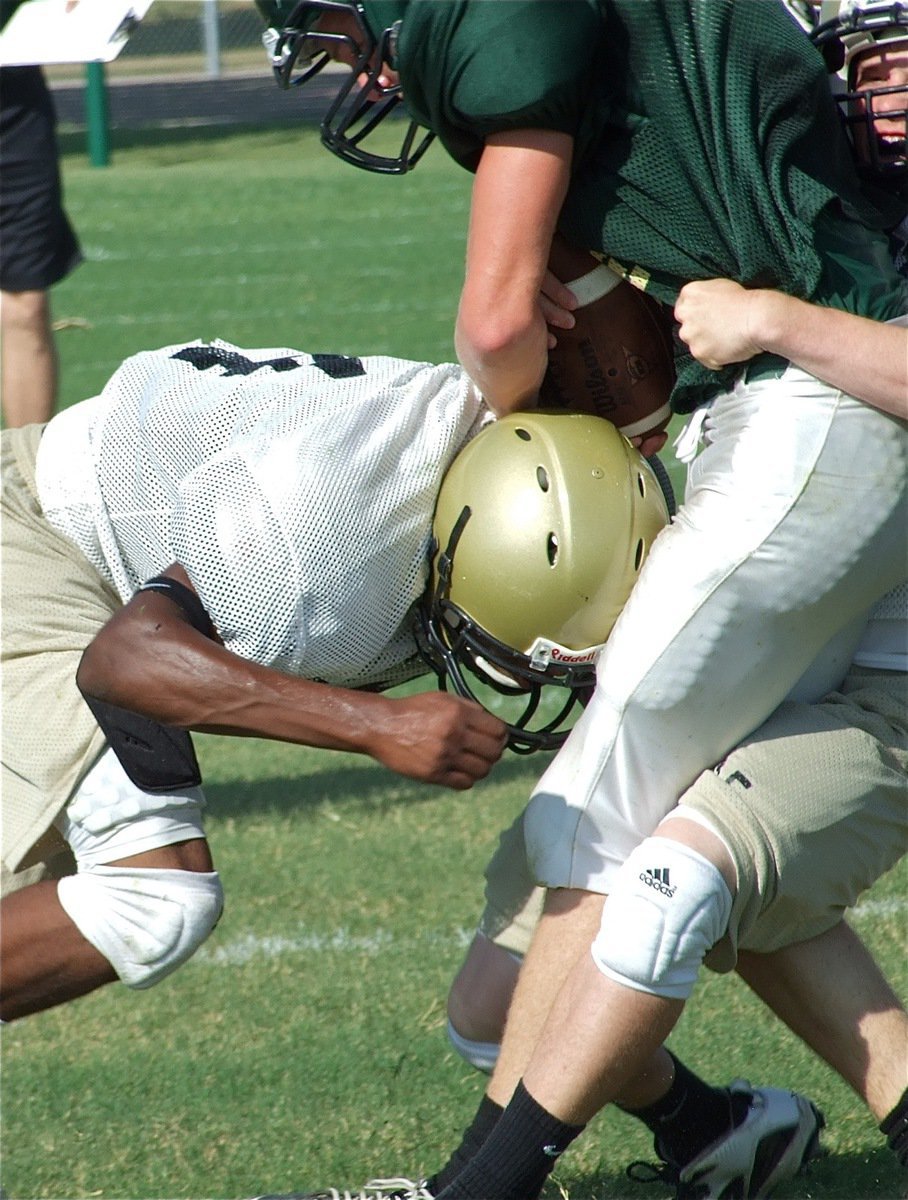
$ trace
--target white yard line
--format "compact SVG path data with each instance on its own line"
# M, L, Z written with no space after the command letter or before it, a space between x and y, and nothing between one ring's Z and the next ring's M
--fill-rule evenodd
M215 942L201 947L192 961L223 966L243 966L255 958L277 959L286 955L302 953L342 953L376 955L393 947L398 950L417 949L430 945L443 948L464 949L472 939L473 930L461 929L451 933L427 931L415 936L401 936L392 930L380 928L365 934L354 934L344 927L325 934L301 928L298 933L269 935L243 934L219 944ZM898 917L908 913L908 897L897 896L878 900L868 899L849 912L849 920L858 926L870 919L877 920Z
M441 934L430 931L414 937L401 937L388 929L378 929L364 935L355 935L342 928L330 933L319 933L302 929L295 935L265 935L245 934L220 944L209 944L201 947L191 961L226 966L242 966L257 957L272 959L295 953L346 953L376 955L393 946L398 950L419 949L429 945L464 949L472 938L473 931L459 930L452 934Z

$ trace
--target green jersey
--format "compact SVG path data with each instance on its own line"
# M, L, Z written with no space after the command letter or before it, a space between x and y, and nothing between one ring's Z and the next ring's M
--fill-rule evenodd
M487 135L514 128L541 128L570 133L575 139L572 179L558 226L572 242L604 253L662 301L673 304L681 285L692 279L728 277L750 286L774 287L803 298L883 320L908 311L908 288L891 267L881 216L860 191L823 60L777 0L362 0L367 19L377 29L401 20L397 63L407 108L416 120L434 130L449 153L466 169L475 170ZM675 408L688 411L734 372L708 372L687 355L680 362Z

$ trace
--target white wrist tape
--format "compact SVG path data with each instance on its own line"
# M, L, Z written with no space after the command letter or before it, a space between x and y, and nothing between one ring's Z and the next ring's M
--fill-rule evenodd
M688 999L705 954L725 934L732 907L732 895L721 873L707 858L685 845L663 837L651 837L635 848L622 866L604 906L602 922L592 948L593 959L604 974L631 988L667 998Z

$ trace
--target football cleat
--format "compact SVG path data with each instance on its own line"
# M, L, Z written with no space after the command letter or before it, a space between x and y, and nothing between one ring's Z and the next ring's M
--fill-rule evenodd
M759 1200L770 1195L779 1184L794 1177L813 1159L819 1155L819 1133L826 1123L823 1115L807 1098L793 1092L770 1088L752 1088L746 1080L734 1080L728 1093L749 1095L749 1105L744 1121L723 1135L685 1165L675 1163L661 1153L657 1138L656 1151L664 1165L657 1168L644 1163L632 1163L627 1170L628 1177L639 1181L662 1180L676 1187L675 1200ZM646 1168L652 1173L645 1175L634 1168Z
M374 1179L367 1181L359 1191L339 1190L332 1188L313 1193L297 1193L281 1195L256 1196L255 1200L434 1200L432 1193L426 1188L425 1181L414 1181L401 1177L400 1178Z

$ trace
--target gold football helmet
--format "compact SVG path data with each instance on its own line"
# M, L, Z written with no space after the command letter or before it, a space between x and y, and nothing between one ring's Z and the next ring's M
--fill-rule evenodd
M587 698L595 682L595 661L629 595L653 541L670 516L658 477L636 449L605 419L578 413L531 412L510 415L487 426L458 454L443 480L434 517L431 581L417 621L419 647L444 688L449 684L458 694L479 698L468 676L504 695L527 697L522 714L509 724L511 748L523 752L560 746L570 730L566 723L575 706ZM543 713L541 727L531 728L547 684L568 690L554 718Z

